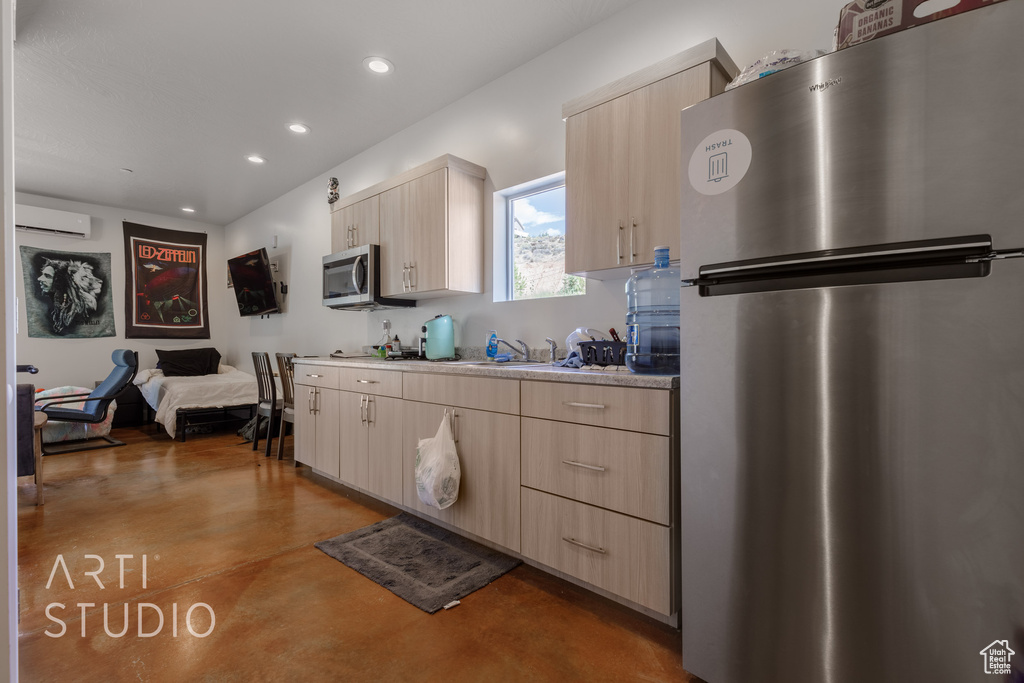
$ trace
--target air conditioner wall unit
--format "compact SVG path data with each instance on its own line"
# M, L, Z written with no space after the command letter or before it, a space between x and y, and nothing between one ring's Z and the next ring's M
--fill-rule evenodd
M91 219L89 215L17 204L15 208L15 227L19 230L85 239L89 238L91 234Z

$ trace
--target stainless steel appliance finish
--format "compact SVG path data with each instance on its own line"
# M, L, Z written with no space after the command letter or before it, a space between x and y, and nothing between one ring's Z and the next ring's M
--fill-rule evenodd
M387 298L380 296L380 245L369 244L323 257L323 305L334 309L371 310L416 306L414 300Z
M704 166L697 146L739 130L750 142L749 170L729 189L710 195L683 177L682 278L694 283L681 289L682 616L684 669L711 682L872 682L1004 680L984 673L983 649L995 640L1008 640L1019 672L1024 655L1024 257L1024 174L1023 3L1010 0L841 51L728 92L682 112L684 164L695 153L709 176L743 169L723 156Z

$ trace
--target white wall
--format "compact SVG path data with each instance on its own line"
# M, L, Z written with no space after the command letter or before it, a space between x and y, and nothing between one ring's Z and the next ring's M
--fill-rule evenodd
M320 257L330 252L330 224L326 182L332 175L339 179L341 196L348 195L442 154L450 153L488 168L488 192L564 170L564 128L560 111L563 102L715 36L741 67L773 49L829 47L841 4L788 0L766 3L732 0L681 2L677 0L644 0L368 150L330 170L225 228L225 249L229 257L263 246L285 258L285 280L289 287L285 313L266 319L227 318L228 336L232 357L254 350L323 353L339 348L350 351L380 338L380 319L389 318L401 339L411 344L422 322L438 313L449 313L457 320L456 344L480 347L486 330L495 328L503 338L522 338L532 347L544 347L545 335L561 341L577 326L625 328L624 280L588 281L587 296L522 302L492 303L492 293L423 301L415 308L371 313L330 311L320 306ZM487 229L485 284L491 283L491 238ZM493 213L488 202L484 224L490 227ZM275 234L280 248L270 248Z
M215 346L227 357L227 326L222 322L234 309L234 299L227 287L226 260L223 243L223 228L185 219L172 218L102 206L17 193L16 203L91 215L91 239L79 239L19 231L15 233L16 244L72 252L109 252L111 256L111 280L109 284L115 320L116 337L57 339L29 338L24 304L19 307L17 343L17 363L36 365L40 371L36 376L23 376L22 381L30 381L38 387L73 385L91 388L95 381L104 379L112 368L111 353L118 348L129 348L139 352L141 369L154 367L157 361L155 348L167 349ZM122 224L123 220L159 228L207 233L207 264L211 339L205 340L125 339L125 263ZM19 255L14 253L17 276L16 291L21 303L27 301ZM236 364L225 357L224 362Z

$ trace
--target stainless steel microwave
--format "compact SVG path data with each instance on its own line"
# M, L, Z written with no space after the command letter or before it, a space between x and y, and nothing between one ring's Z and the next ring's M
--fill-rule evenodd
M380 245L370 244L329 255L323 257L323 305L330 308L356 310L371 310L391 308L411 307L417 305L415 300L385 298L380 295Z

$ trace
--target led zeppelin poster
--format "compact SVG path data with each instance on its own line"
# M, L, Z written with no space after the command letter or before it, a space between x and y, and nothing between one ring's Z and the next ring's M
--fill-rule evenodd
M125 246L126 278L126 338L157 338L206 339L210 337L207 304L206 258L207 234L163 229L123 222Z

